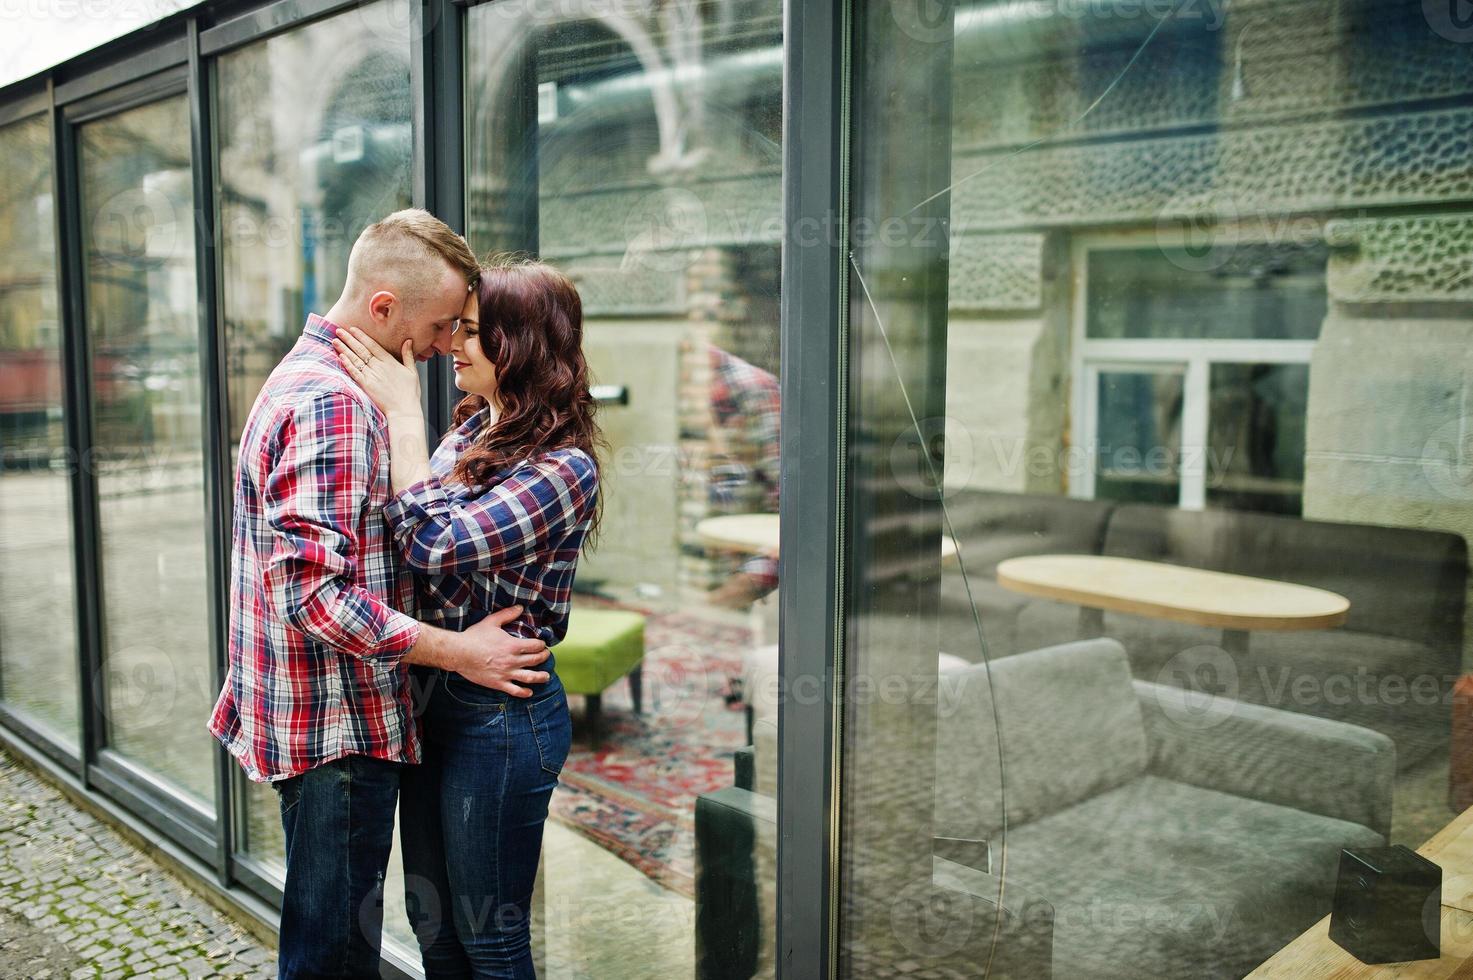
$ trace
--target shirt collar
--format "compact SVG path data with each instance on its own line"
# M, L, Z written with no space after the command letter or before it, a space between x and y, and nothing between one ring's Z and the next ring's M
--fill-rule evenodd
M340 326L316 314L309 314L303 333L304 336L329 345L335 337Z

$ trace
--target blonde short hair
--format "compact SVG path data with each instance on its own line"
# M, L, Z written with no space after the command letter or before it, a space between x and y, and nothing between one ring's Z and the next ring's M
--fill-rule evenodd
M412 208L395 212L365 228L354 243L348 262L346 293L359 296L385 287L396 293L407 308L414 309L430 298L443 281L443 269L436 269L436 260L458 273L470 287L478 280L480 265L465 240L441 220L423 209Z

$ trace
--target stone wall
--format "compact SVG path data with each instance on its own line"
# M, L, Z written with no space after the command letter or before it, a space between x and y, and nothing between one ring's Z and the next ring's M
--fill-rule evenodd
M1448 530L1473 540L1473 212L1453 214L1329 221L1325 235L1333 250L1327 278L1331 305L1311 362L1304 502L1305 517ZM1473 638L1465 638L1465 663L1473 667Z

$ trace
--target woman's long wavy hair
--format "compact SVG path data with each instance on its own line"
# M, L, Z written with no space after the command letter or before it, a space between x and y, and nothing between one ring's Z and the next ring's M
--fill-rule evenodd
M516 255L497 255L483 264L479 279L479 340L482 352L496 367L500 411L493 425L482 430L458 460L452 477L465 485L485 485L509 467L525 459L559 449L579 448L600 464L605 442L597 424L588 370L582 347L583 328L581 299L575 286L563 273L543 262ZM457 403L452 420L457 427L488 404L482 395L468 394ZM599 525L603 496L600 492L589 538L591 544Z

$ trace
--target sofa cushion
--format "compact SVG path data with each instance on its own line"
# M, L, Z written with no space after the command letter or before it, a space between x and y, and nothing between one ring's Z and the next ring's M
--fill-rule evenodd
M1460 669L1457 659L1406 639L1360 632L1343 627L1327 630L1252 633L1250 654L1231 678L1222 678L1228 694L1254 703L1365 726L1387 734L1397 743L1398 766L1404 769L1435 751L1446 750L1450 731L1450 691ZM1105 633L1126 645L1137 678L1184 687L1191 679L1180 675L1178 654L1196 647L1221 645L1221 631L1118 613L1105 614ZM1031 608L1022 619L1034 630L1044 616Z
M1147 745L1141 711L1133 688L1124 649L1111 639L1095 639L1021 654L947 673L937 700L937 834L980 839L994 835L1003 824L1001 805L1005 796L1008 826L1021 824L1124 784L1144 773L1147 762ZM999 732L1007 768L999 771ZM1002 777L1008 777L1006 794L1002 792Z
M1150 978L1237 978L1245 974L1329 911L1340 848L1381 846L1381 836L1360 825L1147 775L1039 820L1008 829L1005 876L1055 906L1054 976L1097 980Z
M1108 518L1115 506L1112 502L1077 499L1058 495L1005 493L965 489L946 498L946 512L968 576L993 578L999 561L1016 556L1049 553L1098 553L1101 547Z

